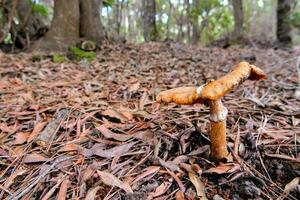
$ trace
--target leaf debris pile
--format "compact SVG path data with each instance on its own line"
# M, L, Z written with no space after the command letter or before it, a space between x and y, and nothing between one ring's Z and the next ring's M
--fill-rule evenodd
M86 61L54 63L48 59L33 63L31 54L8 55L0 53L0 136L1 140L0 155L0 199L36 198L51 199L81 198L90 199L180 199L223 199L274 198L299 199L300 153L300 102L293 95L298 86L296 67L297 52L287 52L278 50L242 49L233 46L227 49L211 48L200 48L173 43L152 43L139 45L105 46L97 55L97 59L90 63ZM249 81L224 99L229 112L227 125L229 146L231 153L226 164L216 165L209 159L208 110L204 105L184 106L160 105L155 102L155 97L160 91L180 86L188 86L199 85L223 75L241 60L246 60L263 69L270 76L267 81L254 83Z

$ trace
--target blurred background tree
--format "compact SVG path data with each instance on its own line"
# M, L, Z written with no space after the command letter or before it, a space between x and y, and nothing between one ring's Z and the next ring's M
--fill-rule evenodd
M63 43L67 46L72 45L81 40L91 40L100 46L102 42L126 42L137 43L153 41L172 41L195 45L203 45L220 44L219 41L225 41L229 44L268 44L279 47L289 47L300 43L300 4L295 0L259 0L255 1L249 0L83 0L67 1L57 0L0 0L0 43L13 45L13 47L25 50L34 47L38 41L52 49L58 44ZM72 21L68 13L78 20ZM59 21L56 16L62 16Z

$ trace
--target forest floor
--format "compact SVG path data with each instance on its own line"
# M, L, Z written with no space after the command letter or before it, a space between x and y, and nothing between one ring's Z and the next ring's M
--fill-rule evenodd
M263 49L230 47L226 49L212 48L200 48L173 43L151 43L138 45L105 46L97 55L97 59L90 63L86 61L66 61L62 63L55 63L48 59L33 62L31 54L0 54L0 174L0 199L113 199L199 199L251 199L300 199L300 101L293 96L298 86L298 78L296 70L296 60L300 52ZM203 105L186 106L160 105L155 102L156 95L163 90L180 86L200 85L211 79L215 79L225 74L236 64L244 59L264 70L268 75L268 80L256 82L247 81L234 92L225 97L224 102L229 111L227 123L228 133L227 140L232 155L226 164L217 165L212 162L209 156L208 117L208 108Z

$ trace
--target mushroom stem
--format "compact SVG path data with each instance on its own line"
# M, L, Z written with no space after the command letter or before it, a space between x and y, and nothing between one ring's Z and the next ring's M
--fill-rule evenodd
M208 102L210 109L210 130L211 150L211 155L212 159L220 161L221 160L225 159L228 154L226 138L226 122L227 110L224 106L221 100L220 99L218 100L210 101Z

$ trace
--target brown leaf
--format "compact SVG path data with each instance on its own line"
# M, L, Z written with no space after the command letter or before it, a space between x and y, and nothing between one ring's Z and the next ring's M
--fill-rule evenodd
M27 172L26 170L22 169L18 169L12 173L5 181L4 184L4 188L8 189L13 183L15 178L21 175L22 175Z
M133 193L133 192L130 186L127 182L123 182L118 178L112 174L107 172L97 170L97 172L104 184L117 187L124 190L127 193Z
M50 188L50 189L44 196L41 200L46 200L50 199L50 198L62 182L64 180L61 179L59 180L58 180L56 184Z
M284 187L284 192L288 193L292 191L297 188L298 184L299 186L300 177L297 177L295 178Z
M15 134L15 138L14 145L18 145L23 144L27 141L30 134L29 132L26 133L20 132Z
M136 83L131 84L128 89L129 92L133 93L137 92L140 87L140 82L136 82Z
M176 175L171 171L169 171L166 167L167 172L174 178L177 183L179 187L182 192L185 192L186 188L184 186L182 182L177 175Z
M67 152L78 151L80 148L80 146L76 144L72 143L64 145L61 149L58 150L58 152Z
M161 159L159 159L159 161L160 165L169 169L172 171L174 171L181 172L181 171L178 165L172 161L165 161Z
M148 92L144 91L142 97L140 98L139 105L139 110L144 110L144 107L147 102L149 102L149 98L147 93Z
M203 172L204 173L215 173L219 174L232 173L235 171L238 171L240 168L240 166L236 164L230 163L226 164L220 164L219 166L211 168Z
M121 123L125 123L124 122L128 121L127 117L125 116L121 113L113 109L108 109L104 111L101 114L105 116L107 116L111 118L114 118L120 120Z
M104 149L99 149L94 152L94 156L95 155L106 158L112 158L116 156L121 156L127 153L134 144L136 144L136 142L130 142L132 143L128 143L121 145L116 146L110 149L102 150Z
M54 139L56 135L56 133L60 126L62 121L66 118L69 112L67 109L62 109L57 112L52 120L53 121L50 121L40 134L37 136L36 140L38 145L43 147L44 146Z
M23 162L27 164L34 163L44 162L48 160L49 159L41 155L36 153L31 153L33 154L28 154L24 157Z
M200 199L204 200L207 199L205 193L205 186L204 184L197 175L193 173L189 173L189 178L191 182L192 182L196 189L197 195Z
M96 199L96 195L98 191L101 187L100 186L96 186L96 187L90 189L87 193L85 200L95 200Z
M177 191L175 196L176 200L185 200L184 193L183 192L179 190L180 191Z
M105 125L100 125L100 126L96 128L107 138L112 138L119 141L125 141L133 137L132 135L122 134L117 134L113 132L107 128L106 129Z
M158 166L151 166L147 167L145 170L144 168L144 172L137 176L133 182L134 183L135 183L148 176L152 174L157 173L160 169L160 167Z
M35 138L43 129L47 123L46 121L44 122L40 122L36 124L28 139L28 142L31 142L34 138L35 140Z
M56 200L66 200L67 198L67 192L70 182L68 179L64 179L61 184L60 187Z
M166 181L164 182L155 189L155 191L150 193L149 196L156 197L161 196L159 195L165 194L172 184L169 182Z

